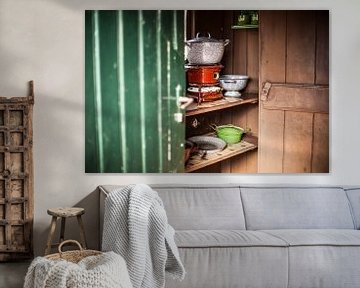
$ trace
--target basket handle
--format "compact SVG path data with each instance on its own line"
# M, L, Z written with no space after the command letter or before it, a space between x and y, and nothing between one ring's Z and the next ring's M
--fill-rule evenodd
M61 256L63 252L62 249L63 245L67 244L68 243L76 244L79 248L80 252L84 251L83 250L83 248L79 242L75 240L66 240L62 242L61 242L58 248L58 251L60 255Z

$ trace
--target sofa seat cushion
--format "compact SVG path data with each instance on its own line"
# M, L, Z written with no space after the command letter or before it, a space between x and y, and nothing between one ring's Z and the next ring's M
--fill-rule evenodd
M340 229L287 229L285 230L262 230L262 232L275 237L284 241L290 246L321 246L325 245L330 246L360 246L360 231L356 230Z
M175 241L178 246L183 248L187 247L191 248L200 247L240 247L273 246L287 247L288 245L285 241L271 235L260 231L229 230L181 230L176 232L175 237Z
M319 229L317 230L272 230L262 231L289 243L288 251L289 271L288 288L310 288L314 287L323 288L334 288L345 287L358 288L360 281L360 231L355 230L337 229Z

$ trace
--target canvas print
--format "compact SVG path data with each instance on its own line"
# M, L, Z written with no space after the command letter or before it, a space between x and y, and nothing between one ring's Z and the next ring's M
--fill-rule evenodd
M87 173L310 173L329 173L329 10L263 10L210 10L155 10L87 10L85 15L85 169Z

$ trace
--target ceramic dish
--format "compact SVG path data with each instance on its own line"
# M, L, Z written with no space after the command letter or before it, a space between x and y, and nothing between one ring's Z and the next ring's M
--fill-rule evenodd
M226 146L226 142L216 137L208 136L194 136L187 139L187 140L196 144L198 148L198 151L203 153L206 152L207 154L211 154L216 153L223 150Z

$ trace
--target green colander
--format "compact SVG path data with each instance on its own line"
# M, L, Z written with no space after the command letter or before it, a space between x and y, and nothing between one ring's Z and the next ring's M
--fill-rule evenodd
M227 143L230 144L234 144L240 142L243 134L244 133L244 129L240 127L229 124L228 125L216 126L213 127L216 132L217 136L218 137L223 140Z

